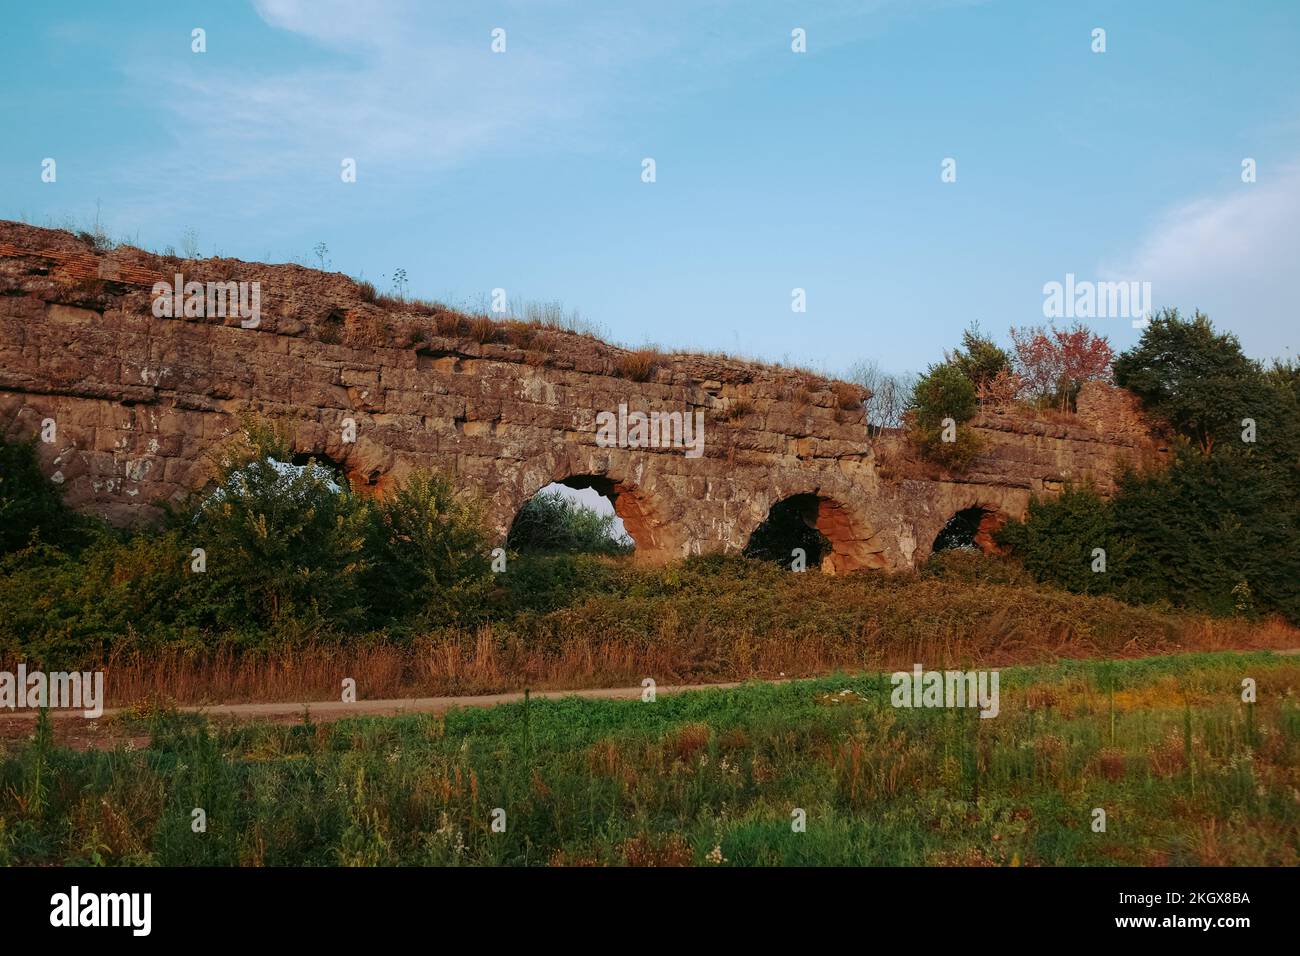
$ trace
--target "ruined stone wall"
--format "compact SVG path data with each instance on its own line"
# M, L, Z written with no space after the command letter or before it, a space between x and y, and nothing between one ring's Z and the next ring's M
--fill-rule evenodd
M611 496L643 559L656 560L703 552L741 550L775 503L798 493L818 496L817 524L835 545L827 570L907 567L927 556L935 535L958 509L977 506L1012 517L1022 515L1031 495L1082 479L1108 489L1121 461L1140 461L1153 451L1144 429L1110 409L1129 409L1111 388L1086 389L1075 422L1052 424L990 413L972 423L987 440L987 451L966 476L954 478L907 459L896 438L869 440L859 390L801 371L688 353L659 356L647 374L630 353L587 336L518 324L474 322L447 311L369 300L350 278L296 267L214 259L183 261L124 247L102 255L68 233L0 222L0 432L11 439L38 436L43 422L54 421L54 441L37 445L43 466L73 506L120 524L152 521L163 502L181 500L210 481L212 456L232 435L244 410L282 417L291 425L296 450L335 461L359 485L382 491L417 467L447 468L485 495L496 532L503 536L523 502L551 481L596 487ZM155 318L151 286L181 273L187 281L259 282L262 318L257 328L241 328L239 317ZM607 448L597 443L597 416L625 404L630 411L704 413L704 454L694 459L679 448ZM881 454L893 444L895 466L882 468ZM347 419L356 423L356 441L344 441Z

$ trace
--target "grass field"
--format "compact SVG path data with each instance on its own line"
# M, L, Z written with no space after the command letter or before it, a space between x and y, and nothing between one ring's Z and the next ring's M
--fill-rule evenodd
M326 724L216 726L203 718L164 712L122 727L152 735L148 748L81 753L55 746L44 723L30 740L8 742L0 759L0 864L323 865L635 865L810 864L919 865L1298 864L1300 855L1300 660L1264 653L1219 653L1120 661L1074 661L1002 671L1000 716L981 720L974 710L893 708L887 676L845 676L661 697L653 703L569 699L401 718L362 718ZM1240 689L1246 676L1258 682L1258 704L1243 704ZM806 832L791 829L795 809L806 813ZM1106 832L1093 831L1096 808L1106 811ZM206 814L206 832L194 832L195 808ZM492 830L495 809L504 810L504 833Z

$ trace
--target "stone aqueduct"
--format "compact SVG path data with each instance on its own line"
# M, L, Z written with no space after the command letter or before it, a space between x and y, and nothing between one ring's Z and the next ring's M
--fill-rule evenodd
M637 371L627 352L589 337L555 330L470 323L452 314L369 300L350 278L299 267L216 259L181 261L126 247L102 254L69 233L0 221L0 432L10 439L35 437L53 419L55 440L36 445L46 474L61 484L70 505L120 524L151 520L162 502L180 499L210 482L212 453L228 440L244 409L291 422L297 452L325 457L380 493L416 467L448 468L484 493L497 534L504 535L522 503L550 482L595 487L610 496L637 544L637 558L654 561L701 552L742 550L775 503L801 495L834 551L822 560L826 571L909 568L926 558L938 533L956 512L977 506L993 517L1023 515L1031 496L1083 479L1108 489L1123 462L1140 462L1157 451L1128 394L1101 385L1084 388L1076 417L1056 422L985 413L971 423L986 439L986 451L967 475L949 476L914 458L896 434L869 438L860 389L794 370L704 355L670 354ZM624 404L641 411L704 411L705 454L695 459L673 448L606 448L597 443L596 415ZM259 282L262 320L257 328L242 328L238 318L155 318L152 287L180 273L187 282ZM344 419L356 422L355 442L344 442Z

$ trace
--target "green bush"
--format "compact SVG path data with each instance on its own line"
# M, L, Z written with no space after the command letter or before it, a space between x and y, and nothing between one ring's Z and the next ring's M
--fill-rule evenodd
M964 375L976 389L994 379L1001 372L1010 371L1011 363L1009 354L980 330L979 323L975 322L963 332L962 346L946 356L947 361Z
M1098 594L1114 591L1115 578L1131 548L1117 539L1112 529L1112 521L1108 503L1089 487L1071 487L1055 498L1034 498L1023 521L1009 521L994 535L998 543L1011 549L1018 560L1037 580L1046 581L1075 593ZM1105 550L1105 572L1094 571L1094 549Z
M631 586L635 577L625 563L590 554L551 554L526 552L510 557L509 573L499 576L502 590L495 608L499 615L508 617L521 612L550 612L597 595L619 592Z
M36 468L30 446L0 444L0 460L6 464L3 503L15 547L0 555L0 656L70 663L103 658L112 652L182 644L198 648L226 644L255 647L323 637L354 636L370 626L390 627L396 632L470 622L487 614L492 586L489 539L479 501L459 495L446 477L418 473L382 501L358 496L329 469L313 462L296 466L282 430L252 418L220 459L217 488L174 513L162 530L120 531L72 516ZM56 545L67 537L77 548Z
M187 554L175 533L129 535L102 529L74 556L50 545L38 544L0 559L0 657L67 664L103 659L109 650L165 643L179 636L185 614L196 606L183 595L183 569Z
M387 498L371 505L366 532L366 564L361 576L361 586L374 623L385 623L417 615L423 624L461 623L481 615L492 582L489 541L482 505L477 499L457 494L451 480L440 474L416 473Z
M291 623L299 628L358 627L365 618L360 580L368 559L365 544L369 504L336 482L330 470L312 462L298 468L275 456L275 449L253 439L251 454L227 461L218 490L195 507L178 528L185 543L206 553L206 571L187 570L198 621L219 628L238 628L249 623L266 629Z

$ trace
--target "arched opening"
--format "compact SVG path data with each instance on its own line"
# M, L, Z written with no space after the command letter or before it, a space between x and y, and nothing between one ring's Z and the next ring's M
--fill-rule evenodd
M774 561L789 569L819 567L823 572L833 574L868 568L877 569L887 567L888 560L884 543L861 519L835 500L815 493L800 493L781 500L772 505L767 518L752 533L744 553L748 556ZM802 549L802 555L797 555L794 549Z
M603 476L572 476L545 486L524 503L513 520L507 538L507 547L515 551L538 553L592 553L618 556L632 554L637 544L628 524L634 525L639 514L632 496L623 494L618 484Z
M395 486L391 473L385 469L383 461L377 461L372 457L368 460L362 457L349 455L347 462L341 461L323 452L316 450L294 452L291 462L296 468L306 466L309 461L314 461L317 467L326 469L340 486L349 488L354 492L382 497Z
M775 503L770 510L767 518L754 530L744 551L744 556L776 563L791 569L796 562L796 549L802 549L805 568L820 568L824 557L833 552L833 544L816 526L821 499L813 494L798 494Z
M342 487L355 487L345 466L324 453L313 451L307 452L296 452L292 455L291 464L298 468L303 468L314 462L315 466L327 470L334 481Z
M948 550L957 550L990 554L999 554L1000 550L993 536L1005 521L1005 515L995 510L979 506L972 506L961 510L952 516L936 536L932 548L932 553Z

